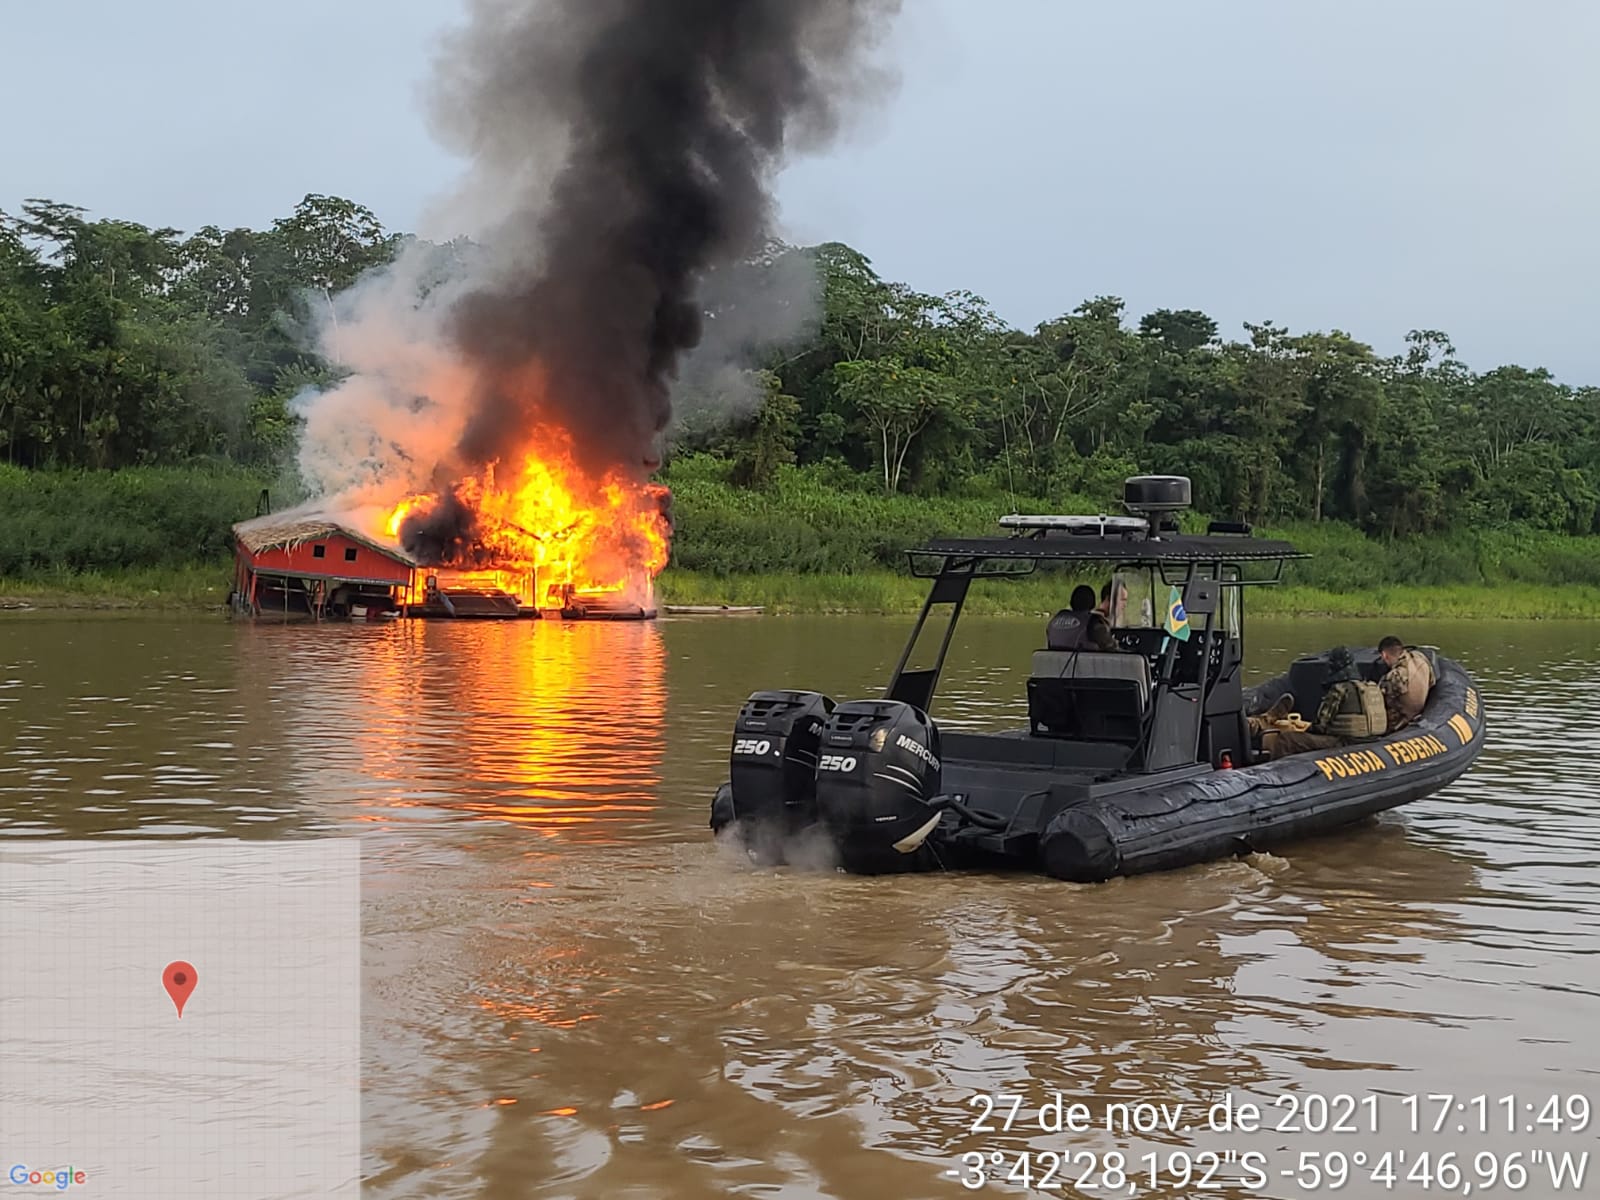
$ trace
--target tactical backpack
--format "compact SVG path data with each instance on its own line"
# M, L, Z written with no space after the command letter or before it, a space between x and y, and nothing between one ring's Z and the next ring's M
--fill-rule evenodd
M1342 680L1331 685L1319 713L1324 719L1319 722L1327 734L1345 738L1357 739L1381 737L1387 732L1387 712L1382 691L1376 683L1364 680Z

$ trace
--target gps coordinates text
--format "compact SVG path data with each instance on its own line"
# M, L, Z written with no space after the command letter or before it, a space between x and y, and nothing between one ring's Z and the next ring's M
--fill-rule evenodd
M970 1190L1000 1181L1038 1190L1106 1191L1126 1195L1145 1189L1188 1188L1201 1191L1243 1187L1254 1190L1284 1180L1305 1194L1359 1186L1364 1193L1382 1189L1464 1196L1496 1192L1550 1195L1581 1190L1589 1171L1588 1135L1593 1125L1594 1105L1581 1093L1506 1095L1440 1093L1335 1095L1299 1092L1245 1099L1230 1094L1211 1104L1156 1100L1085 1101L1056 1092L1037 1104L1014 1094L977 1094L968 1099L973 1135L1065 1135L1060 1148L983 1148L959 1155L960 1166L944 1172ZM1119 1150L1072 1144L1072 1134L1164 1140L1191 1134L1199 1144L1192 1149ZM1207 1135L1294 1135L1339 1139L1316 1149L1291 1149L1275 1138L1270 1147L1204 1146ZM1484 1148L1481 1139L1491 1135L1537 1138L1539 1144L1500 1149ZM1427 1148L1383 1144L1384 1134L1441 1139ZM1463 1138L1454 1148L1443 1139Z

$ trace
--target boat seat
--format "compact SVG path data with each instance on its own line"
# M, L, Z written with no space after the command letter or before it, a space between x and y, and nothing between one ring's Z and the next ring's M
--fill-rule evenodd
M1115 742L1133 746L1139 742L1151 692L1149 664L1142 656L1110 652L1043 650L1033 653L1033 672L1027 684L1030 728L1033 734L1093 742Z
M1034 735L1055 737L1084 742L1112 742L1130 746L1137 745L1142 735L1145 708L1136 681L1127 679L1067 678L1029 678L1027 686L1030 730Z
M1141 708L1148 703L1151 687L1149 663L1142 655L1126 653L1097 651L1063 651L1041 650L1033 653L1032 677L1036 679L1078 679L1131 680L1136 684Z

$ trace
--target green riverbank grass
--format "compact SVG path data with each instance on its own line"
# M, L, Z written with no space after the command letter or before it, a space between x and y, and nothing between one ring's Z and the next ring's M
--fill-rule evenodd
M125 577L145 582L155 577L138 574L147 568L181 573L222 560L232 554L231 524L253 515L265 477L239 468L219 465L160 468L131 468L119 471L27 471L0 464L0 579L48 582L86 577L85 583L64 585L73 593L95 586L87 578L99 576L115 591Z
M1533 587L1502 585L1443 585L1436 587L1412 585L1380 585L1362 592L1336 593L1309 587L1286 586L1251 589L1247 601L1250 613L1302 617L1545 620L1600 619L1600 588L1575 583Z
M770 574L718 576L671 568L657 581L657 604L712 605L763 605L769 613L837 613L902 614L918 612L927 593L928 581L884 570L845 574L836 573L800 575ZM1052 613L1061 607L1061 579L1031 578L973 586L964 611L981 614Z
M1600 588L1566 584L1536 587L1380 585L1362 593L1337 593L1310 587L1285 586L1250 588L1247 611L1256 615L1347 618L1508 619L1527 620L1600 619ZM665 605L761 605L771 614L845 613L903 615L917 613L927 593L926 581L884 570L845 574L719 576L671 568L657 581L658 602ZM49 571L0 580L0 609L196 611L222 611L230 585L230 563L219 561L169 568L132 568L121 571ZM977 582L972 588L964 611L978 615L1047 616L1063 606L1074 581L1058 576L1040 575L1016 580Z
M1381 585L1363 592L1340 593L1290 585L1250 588L1246 608L1252 614L1284 616L1462 619L1600 619L1600 587L1565 584L1535 587ZM847 575L750 575L721 577L671 568L658 580L658 601L669 605L764 605L770 613L841 613L906 614L918 611L927 593L927 581L879 570ZM1074 581L1058 576L1040 575L1017 580L974 583L964 611L976 614L1046 616L1064 606Z
M0 609L196 611L223 610L231 584L231 563L224 559L208 563L194 563L172 567L137 567L120 570L74 572L60 569L35 572L19 577L0 578Z

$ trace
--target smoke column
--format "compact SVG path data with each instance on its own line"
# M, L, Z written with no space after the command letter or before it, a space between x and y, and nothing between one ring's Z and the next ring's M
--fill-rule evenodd
M568 431L580 466L594 477L620 469L641 479L657 465L677 366L702 335L697 286L702 273L758 250L769 234L772 177L790 152L817 148L832 136L849 101L880 83L865 56L900 6L893 0L476 0L468 27L441 62L439 121L474 159L478 175L509 194L496 198L509 214L490 242L499 258L492 275L451 300L445 332L474 382L456 444L434 481L442 490L518 445L521 431L549 423ZM460 505L443 504L401 535L408 544L457 544L465 530L436 527L471 519Z

